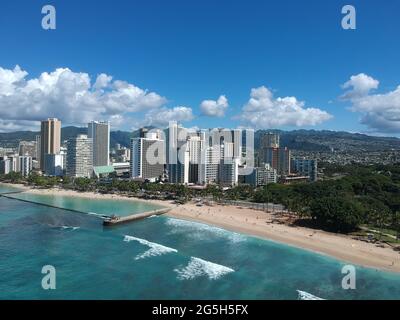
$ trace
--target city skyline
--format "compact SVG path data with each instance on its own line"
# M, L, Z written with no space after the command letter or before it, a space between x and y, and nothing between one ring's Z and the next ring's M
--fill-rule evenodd
M0 2L0 253L0 301L28 300L75 301L131 301L133 314L181 318L199 316L251 316L259 313L252 300L265 312L261 300L400 300L400 127L399 0L302 0L202 0L128 0L103 1L95 0L4 0Z
M300 4L293 1L285 1L279 4L256 1L228 5L224 0L218 3L186 4L180 1L165 4L157 1L151 4L118 2L111 16L108 4L97 4L96 11L91 10L90 3L79 4L79 10L73 10L74 6L57 1L53 4L57 10L57 30L46 31L40 28L40 6L37 1L23 5L30 8L15 20L3 15L0 20L11 27L19 24L12 37L4 31L0 31L5 45L12 49L0 52L0 132L38 129L38 122L45 117L57 117L66 125L82 126L93 119L110 121L111 129L129 131L148 125L163 127L171 120L176 120L188 127L214 127L294 130L298 128L358 132L372 135L399 136L399 69L395 53L398 48L395 38L398 22L393 12L398 12L399 3L390 0L383 8L378 2L352 2L357 11L357 30L342 30L341 25L343 1L335 1L325 4L312 1ZM18 2L5 2L3 12L14 12ZM103 34L103 41L93 40L89 48L85 42L99 32ZM24 39L29 50L20 50L20 44L11 46L17 39ZM42 59L42 51L52 55L52 59ZM106 27L98 25L97 21L110 20ZM100 30L89 27L93 22ZM26 31L30 33L30 40L26 40ZM385 20L378 18L384 14Z

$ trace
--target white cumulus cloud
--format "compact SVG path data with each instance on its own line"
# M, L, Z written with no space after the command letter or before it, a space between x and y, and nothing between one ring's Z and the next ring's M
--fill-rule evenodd
M282 97L274 98L273 94L269 89L263 86L251 90L249 101L243 106L241 114L235 119L239 119L244 125L259 129L275 128L285 126L314 126L332 118L332 115L324 111L317 108L306 108L304 102L299 100L295 97Z
M148 112L145 116L144 125L161 126L159 127L166 126L171 121L183 122L190 121L194 119L193 110L189 107L182 106L178 106L173 108L163 108L156 110L152 110Z
M349 80L341 86L344 89L351 89L345 93L342 97L344 99L354 98L362 96L368 94L372 89L377 89L379 85L379 81L363 73L359 73L361 74L351 76L350 80Z
M101 73L103 74L98 75L95 82L93 86L94 89L99 90L104 89L102 88L107 88L111 82L112 81L112 77L107 75L108 74Z
M223 117L229 105L228 100L225 95L221 95L216 101L214 100L205 100L201 102L200 107L201 113L204 115L212 117Z
M139 112L162 108L168 100L154 92L147 91L127 82L119 80L113 80L111 76L100 74L93 82L88 73L75 72L67 68L58 68L51 72L43 72L39 77L28 79L28 73L17 66L13 70L0 68L0 118L2 122L1 129L20 127L23 123L39 121L48 117L56 117L68 124L84 124L90 120L99 119L109 120L122 118L128 113Z
M361 114L360 122L368 126L373 131L383 133L396 133L400 132L400 85L395 90L379 94L370 93L372 89L378 89L379 81L374 79L371 77L364 74L359 74L359 75L351 77L350 81L346 82L342 87L351 89L342 96L342 100L349 101L351 104L350 110ZM359 79L356 81L353 79Z
M0 132L9 132L24 131L29 130L33 131L37 130L40 125L40 122L36 122L19 120L15 121L5 120L0 119Z

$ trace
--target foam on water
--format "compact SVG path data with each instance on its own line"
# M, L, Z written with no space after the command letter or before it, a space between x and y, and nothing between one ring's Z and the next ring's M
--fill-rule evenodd
M70 226L64 225L60 225L62 226L58 225L48 224L49 227L54 229L69 230L74 231L80 229L80 227Z
M87 214L92 216L96 216L103 219L106 217L102 214L100 214L92 212L88 212Z
M297 289L298 295L298 299L301 300L326 300L322 298L321 298L304 291L298 290Z
M225 230L221 228L201 223L184 220L177 219L173 218L167 218L166 223L169 227L174 227L172 233L179 233L181 232L198 239L208 239L210 234L217 236L226 238L233 243L237 243L241 242L246 241L246 236L241 234Z
M144 245L150 248L150 249L141 254L136 256L135 260L143 259L149 257L157 256L173 252L178 252L176 249L168 247L139 238L133 237L134 236L125 235L124 240L125 242L136 241L143 245Z
M231 268L221 265L204 260L196 257L191 257L191 258L187 266L179 269L174 269L174 271L178 273L177 279L182 280L191 280L195 278L203 276L207 276L211 280L215 280L227 274L236 271Z
M72 230L72 231L80 229L80 227L66 226L61 226L61 229L66 230Z

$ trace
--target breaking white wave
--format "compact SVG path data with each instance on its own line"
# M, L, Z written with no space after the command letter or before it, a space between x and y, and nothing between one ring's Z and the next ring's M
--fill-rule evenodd
M307 292L299 290L297 290L298 294L298 299L301 300L325 300L325 299L315 296Z
M48 224L49 227L54 229L69 230L74 231L80 229L80 227L69 226L63 225L62 226L58 225Z
M86 214L96 216L101 218L104 219L105 218L104 215L92 212L89 212Z
M160 216L157 215L152 215L147 218L155 218Z
M80 229L80 227L66 226L61 226L61 229L68 230L72 230L72 231Z
M157 256L173 252L177 252L177 250L173 248L168 247L155 243L148 241L144 239L138 238L131 236L125 235L124 241L126 242L135 241L150 248L150 249L141 254L136 256L135 260L143 259L149 257Z
M202 276L207 276L211 280L215 280L227 274L236 271L231 268L221 265L204 260L196 257L191 257L191 259L186 267L178 269L173 270L178 273L177 279L182 280L190 280Z
M235 243L246 241L247 236L234 232L229 231L218 227L207 225L207 224L178 219L172 218L167 218L166 223L169 226L176 227L170 232L174 233L178 233L183 232L188 235L194 238L201 239L208 239L210 234L217 236L226 238L232 242Z

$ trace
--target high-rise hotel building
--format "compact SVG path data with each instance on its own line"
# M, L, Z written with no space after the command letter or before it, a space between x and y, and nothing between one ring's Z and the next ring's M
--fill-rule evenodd
M103 122L93 121L88 124L88 138L92 139L93 147L92 145L93 157L93 166L109 166L110 142L110 126L109 122Z
M40 169L45 172L45 154L59 154L60 150L61 138L61 121L55 118L50 118L41 122L40 148Z
M260 140L260 152L259 156L262 165L269 164L272 168L276 170L279 175L289 175L291 172L291 151L286 147L280 147L280 137L278 134L269 132L263 135Z
M92 139L88 138L87 135L78 135L77 137L69 139L67 145L67 161L66 172L67 176L74 177L88 177L88 178L92 176L93 168Z
M163 175L165 162L165 149L164 140L160 139L159 135L154 132L144 134L144 137L136 138L131 139L131 151L130 172L131 178L155 181Z
M269 132L262 135L260 143L261 144L261 148L279 148L280 142L280 138L279 134L271 132Z
M176 122L171 122L167 131L167 164L169 181L172 183L199 184L219 183L229 185L233 185L238 183L238 171L239 165L242 159L242 130L237 129L233 130L223 129L201 130L195 131L186 129L178 126Z
M264 155L265 159L264 163L266 164L270 164L271 167L276 170L279 175L289 175L291 172L291 152L287 147L271 148L266 148L264 151Z

